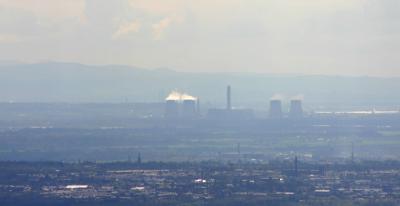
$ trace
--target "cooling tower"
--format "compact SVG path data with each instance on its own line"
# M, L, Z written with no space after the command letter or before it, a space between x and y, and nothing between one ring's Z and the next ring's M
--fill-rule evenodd
M282 104L281 100L271 100L270 103L270 109L269 116L272 118L282 118Z
M177 100L166 100L165 113L165 117L168 118L178 118L179 116L179 104Z
M302 101L300 100L291 100L291 104L289 114L290 117L294 118L298 118L303 117Z
M191 100L183 100L182 111L182 117L187 118L192 118L196 116L196 100L189 99Z

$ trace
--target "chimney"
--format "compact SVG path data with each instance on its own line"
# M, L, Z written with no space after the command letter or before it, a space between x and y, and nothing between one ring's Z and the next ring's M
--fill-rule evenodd
M227 108L225 109L230 110L232 109L231 104L231 88L228 84L227 89Z
M294 161L294 168L295 176L298 176L298 158L296 154Z
M142 162L141 158L141 154L139 151L137 159L137 164L141 164Z
M201 111L200 113L200 98L197 98L196 107L196 111L197 115L200 115Z
M354 163L354 142L352 142L351 147L351 163Z

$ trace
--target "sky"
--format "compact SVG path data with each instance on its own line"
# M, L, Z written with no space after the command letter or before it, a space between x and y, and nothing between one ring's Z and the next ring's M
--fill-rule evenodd
M0 61L35 62L62 61L96 65L116 64L129 65L144 68L167 68L188 72L242 72L275 73L374 76L400 76L400 1L396 0L0 0Z

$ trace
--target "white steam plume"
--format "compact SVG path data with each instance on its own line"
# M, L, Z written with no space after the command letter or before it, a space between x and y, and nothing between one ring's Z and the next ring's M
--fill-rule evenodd
M275 94L269 99L272 100L281 100L281 101L285 99L285 96L281 94Z
M303 101L304 99L304 95L303 94L300 94L296 95L292 97L291 96L291 100L299 100Z
M186 93L182 93L178 91L175 90L173 91L167 96L165 100L167 101L169 100L180 101L189 100L193 100L193 101L197 100L197 97L192 96Z
M172 91L166 98L165 100L172 100L179 101L181 96L181 94L177 91Z

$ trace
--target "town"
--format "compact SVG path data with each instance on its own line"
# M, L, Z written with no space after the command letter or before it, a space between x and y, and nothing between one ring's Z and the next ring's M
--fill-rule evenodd
M240 205L246 203L246 205L303 203L307 205L398 205L400 196L400 161L361 161L343 160L339 162L315 162L303 161L295 157L290 160L275 160L264 163L256 163L245 161L223 163L214 161L196 162L142 162L139 154L138 159L131 162L96 163L90 162L65 163L59 162L1 162L0 193L0 203L4 204L23 205L28 202L40 205L49 205L58 201L63 201L63 205L83 205L94 202L98 205L106 205L111 200L117 205L165 205L196 205L204 203L208 205Z

